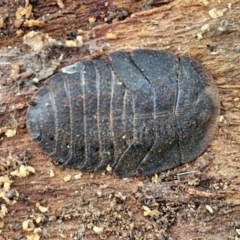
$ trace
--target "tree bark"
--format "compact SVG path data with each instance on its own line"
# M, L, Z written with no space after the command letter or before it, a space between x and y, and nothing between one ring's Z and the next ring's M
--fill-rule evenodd
M0 239L188 239L240 239L240 195L239 191L240 177L239 171L240 113L239 76L240 36L239 32L240 12L240 4L237 0L230 2L225 0L219 1L196 0L134 1L125 2L116 0L108 1L99 0L71 1L30 1L21 6L10 0L0 5L0 144L0 167L1 175L0 204ZM218 123L218 129L213 140L205 153L192 162L150 177L135 177L127 179L121 179L110 173L81 173L76 170L67 168L63 169L53 165L50 158L31 140L26 128L26 113L28 104L35 90L44 83L44 80L62 67L73 63L83 58L91 58L121 49L132 50L138 48L149 48L169 51L178 56L188 55L198 60L210 71L219 90L221 105L221 113ZM76 43L75 36L82 36L83 44ZM30 31L35 31L34 36L28 35Z

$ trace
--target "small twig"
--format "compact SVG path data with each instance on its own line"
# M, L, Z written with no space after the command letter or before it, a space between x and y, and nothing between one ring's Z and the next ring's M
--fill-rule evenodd
M195 196L209 198L222 198L227 196L225 195L232 194L232 191L219 191L215 193L213 192L200 191L196 189L190 188L187 191L187 193L191 196Z
M178 173L177 176L179 176L191 174L196 172L198 171L190 171L186 172Z

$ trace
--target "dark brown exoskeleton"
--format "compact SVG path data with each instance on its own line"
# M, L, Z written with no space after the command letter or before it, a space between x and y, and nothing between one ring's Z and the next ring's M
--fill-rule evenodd
M115 173L122 177L137 175L148 175L166 170L195 159L206 149L214 134L216 127L216 120L219 114L219 98L217 89L211 76L201 64L191 58L184 56L178 58L168 52L149 50L137 50L130 52L118 51L107 56L92 60L83 60L63 69L63 73L56 74L49 78L43 86L36 93L27 114L27 126L33 138L38 141L41 148L60 164L87 171L105 170L109 164Z

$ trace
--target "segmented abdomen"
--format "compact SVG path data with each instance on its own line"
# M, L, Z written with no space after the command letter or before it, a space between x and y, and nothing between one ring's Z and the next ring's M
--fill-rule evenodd
M204 151L214 132L216 126L215 122L219 109L217 90L213 84L211 78L197 62L187 57L178 58L167 52L148 50L136 50L130 53L121 51L112 54L107 58L101 58L91 61L81 61L64 69L64 73L59 73L49 78L44 86L39 89L34 98L34 104L28 109L27 124L34 139L38 140L41 147L59 163L88 171L105 170L109 164L119 176L130 176L136 174L147 175L174 167L181 163L190 161Z

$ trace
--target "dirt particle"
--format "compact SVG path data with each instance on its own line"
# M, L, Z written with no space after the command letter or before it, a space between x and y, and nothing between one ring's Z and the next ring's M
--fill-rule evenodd
M198 33L197 36L198 40L199 40L203 39L203 35L200 33Z
M75 177L72 177L76 180L83 178L82 177L82 172L79 173L73 176Z
M210 10L209 11L209 15L212 19L216 19L223 16L224 14L227 10L227 8L226 8L219 10L215 8L214 8Z
M48 34L40 33L42 32L31 31L23 36L23 43L27 45L32 49L37 52L40 52L43 48L53 44L56 44L57 46L57 41L49 36Z
M93 24L96 20L94 17L90 17L88 20L90 24Z
M227 20L221 20L219 23L218 31L221 32L226 32L228 28L229 24Z
M2 220L7 213L8 213L8 209L5 204L2 204L0 208L0 217Z
M16 135L16 129L7 129L5 133L6 137L12 137Z
M16 170L11 172L10 175L13 176L17 176L21 178L24 178L30 175L30 174L34 174L35 173L35 169L31 166L26 166L22 165L19 167L20 168Z
M237 45L236 47L236 51L239 52L240 52L240 45Z
M112 172L112 168L109 163L107 167L106 168L107 173L108 172Z
M73 40L66 40L65 43L66 46L69 47L76 47L77 45L77 43Z
M27 236L27 240L40 240L41 237L37 234L32 234L34 235L29 235Z
M20 71L20 66L17 64L11 64L11 72L10 77L15 80L16 79L18 78Z
M94 226L93 229L93 231L97 234L101 234L103 232L103 228L101 227Z
M54 177L55 175L54 171L51 169L50 169L49 173L50 177Z
M116 198L122 200L120 201L125 201L126 200L126 196L121 192L117 192L115 195Z
M209 211L212 215L214 212L213 208L209 205L207 205L205 206L208 211Z
M161 181L161 179L160 179L158 174L154 174L154 176L152 178L152 183L160 183Z
M209 5L209 1L205 0L203 0L203 4L206 6Z
M202 26L201 29L201 30L203 33L210 30L210 25L208 24L206 24Z
M111 40L116 40L118 38L116 34L112 33L107 33L106 35L106 39Z
M22 103L18 103L17 105L16 103L16 109L21 110L24 108L25 108L26 104Z
M82 36L77 36L76 39L72 40L66 40L65 42L65 46L70 47L82 47L83 45L83 41Z
M22 29L18 29L16 32L16 34L19 38L20 37L24 35L24 31Z
M3 188L5 192L9 191L9 189L10 185L14 182L11 180L10 180L8 176L1 176L0 179L0 184L3 184Z
M4 20L1 16L0 21L0 28L3 28L4 26Z
M45 22L43 20L35 19L37 20L33 19L28 20L24 21L24 27L29 27L27 28L34 27L43 27L45 26Z
M65 7L65 6L62 0L57 0L58 7L61 9L64 9Z
M146 216L154 217L155 216L159 216L160 214L160 212L156 209L152 210L148 207L146 206L142 206L143 210L144 210L143 215Z
M65 176L63 180L65 181L63 182L69 182L72 178L73 177L69 174Z
M41 206L40 203L36 203L36 207L37 207L39 211L43 213L48 212L48 207Z
M29 1L26 1L26 5L24 7L20 6L17 10L15 15L17 20L24 18L29 19L31 17L32 13L32 5L28 3L27 2Z
M0 229L4 228L4 224L5 225L3 221L0 221Z
M34 230L35 226L32 219L28 219L22 222L22 227L23 231L30 232Z
M36 223L40 224L39 223L43 222L44 218L44 215L40 213L37 213L33 215L30 215L31 219L33 219Z

